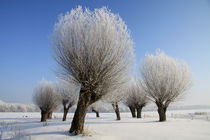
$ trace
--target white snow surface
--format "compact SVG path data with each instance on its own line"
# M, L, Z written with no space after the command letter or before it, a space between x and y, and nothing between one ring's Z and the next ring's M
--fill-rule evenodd
M49 120L45 123L40 122L40 113L19 113L15 112L11 113L0 113L0 130L1 128L0 137L1 140L19 139L46 140L88 140L153 140L206 140L210 139L210 110L207 109L203 110L195 110L167 111L167 122L158 122L158 116L157 112L142 112L142 119L132 118L129 112L125 113L121 113L121 120L119 121L115 120L115 113L100 113L100 118L96 118L94 113L87 113L85 123L85 131L92 136L71 136L68 132L72 121L73 113L69 113L66 123L61 121L63 113L53 113L54 118L51 120Z

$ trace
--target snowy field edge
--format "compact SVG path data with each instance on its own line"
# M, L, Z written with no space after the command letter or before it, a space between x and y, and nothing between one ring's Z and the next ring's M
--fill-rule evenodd
M85 130L87 134L92 136L70 136L68 132L72 121L73 113L69 113L66 122L61 121L63 113L53 113L53 119L43 123L40 122L40 112L32 113L19 113L15 112L15 113L9 112L11 113L0 112L0 123L1 133L0 137L2 140L19 139L45 140L49 138L52 140L63 139L74 139L81 140L79 139L103 140L107 139L112 140L125 140L130 139L135 140L139 139L150 140L156 139L157 140L164 140L162 139L171 140L180 139L187 140L185 139L193 140L191 139L198 140L196 139L203 140L210 139L210 109L202 109L198 110L185 110L167 111L167 122L158 122L158 115L156 111L144 111L141 119L132 118L130 112L126 112L121 113L122 120L118 121L115 120L115 113L100 113L100 118L96 118L94 113L87 113L86 117L85 126Z

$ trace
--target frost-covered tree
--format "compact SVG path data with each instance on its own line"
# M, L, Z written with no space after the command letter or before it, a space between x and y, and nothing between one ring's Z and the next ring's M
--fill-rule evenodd
M128 89L128 95L124 102L124 104L128 106L131 112L133 118L134 117L141 118L141 116L142 108L145 107L148 102L148 98L146 93L143 88L141 83L140 80L135 81L137 82L132 82L132 84ZM137 110L137 114L136 116L136 112Z
M127 92L125 92L129 84L128 84L130 80L128 80L128 81L124 83L121 87L116 90L114 90L114 91L107 94L102 98L103 101L107 103L111 103L112 106L115 112L116 116L116 120L121 120L120 114L119 105L120 102L124 102L124 101L127 97L128 93L127 95Z
M34 90L33 101L40 109L41 111L41 122L46 121L47 118L49 113L53 111L58 105L58 95L55 93L51 82L45 80L41 80L36 86Z
M163 52L158 51L156 55L148 54L144 60L142 62L140 67L140 71L143 81L143 86L146 92L152 101L154 101L158 108L159 118L160 121L166 121L166 111L169 104L175 101L184 95L189 88L191 87L192 81L192 75L190 70L186 63L165 55Z
M75 85L68 81L61 80L57 80L59 81L56 81L55 88L56 93L59 95L61 104L63 105L64 114L63 115L63 121L66 121L66 118L69 110L72 106L76 104L78 96L79 88L75 86Z
M69 132L76 135L81 134L83 130L86 113L89 106L111 91L117 89L120 85L126 81L133 62L134 55L133 52L133 42L125 24L119 15L112 14L106 7L92 11L88 9L83 10L80 6L77 8L72 10L59 18L58 22L54 28L55 59L60 67L58 72L61 77L68 78L81 85L81 88L77 106Z

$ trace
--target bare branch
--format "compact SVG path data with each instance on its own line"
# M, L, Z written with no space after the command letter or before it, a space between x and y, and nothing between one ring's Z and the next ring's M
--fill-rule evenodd
M127 80L128 73L129 73L133 64L133 60L134 56L133 51L133 43L131 39L130 35L125 24L119 16L111 13L106 8L96 9L93 13L86 8L84 12L81 7L76 8L78 9L73 10L69 13L59 19L59 22L55 26L54 32L55 50L55 61L59 64L60 68L59 73L64 78L68 77L81 85L81 89L93 93L100 98L102 96L109 92L114 90Z

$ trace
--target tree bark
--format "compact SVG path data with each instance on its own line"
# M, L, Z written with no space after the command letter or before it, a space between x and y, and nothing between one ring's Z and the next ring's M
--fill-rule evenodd
M142 108L144 107L140 106L136 108L137 112L137 118L142 118L141 114L142 110Z
M41 111L41 122L46 122L48 114L47 112L43 111Z
M66 121L66 119L69 109L68 108L64 108L63 121Z
M157 103L158 108L159 120L161 122L166 121L166 112L167 106L166 108L163 104L159 103L158 105Z
M117 120L121 120L120 113L118 105L118 103L112 103L113 108L115 111Z
M69 131L71 134L76 135L82 134L83 132L85 118L87 111L88 107L91 103L91 94L86 93L82 92L80 92L79 100L77 106L72 122L71 127Z
M137 117L136 116L135 108L131 106L129 106L129 108L131 112L133 118Z
M99 115L99 111L95 110L97 109L92 108L92 112L95 112L96 113L96 117L101 117Z
M52 111L48 113L47 118L48 119L52 119L52 114L53 112Z

